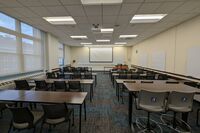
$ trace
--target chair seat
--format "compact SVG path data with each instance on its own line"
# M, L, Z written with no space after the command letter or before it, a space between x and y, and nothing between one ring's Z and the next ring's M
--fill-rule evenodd
M33 113L34 119L33 124L35 124L43 117L44 113L41 111L31 111L32 115Z
M41 119L44 113L39 111L31 111L31 113L32 113L34 117L33 124L34 125ZM25 122L26 123L19 123L13 122L13 126L18 129L24 129L29 127L29 123Z
M60 117L62 118L52 119L46 119L46 123L51 124L57 124L65 121L67 119L64 117Z
M171 105L169 103L168 108L168 109L176 112L188 112L192 111L192 108L184 107L177 106Z
M138 105L140 109L150 112L164 112L165 110L165 109L159 106L158 106L144 105L140 104Z

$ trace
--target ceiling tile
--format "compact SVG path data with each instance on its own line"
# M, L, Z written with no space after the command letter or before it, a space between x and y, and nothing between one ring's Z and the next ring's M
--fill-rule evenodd
M58 16L65 16L69 15L69 14L66 9L62 6L46 6L46 8L53 14L51 15Z
M139 3L135 3L137 4L122 4L121 11L120 10L120 15L130 15L130 14L134 15L140 6L142 4Z
M18 2L15 0L0 0L0 4L1 3L7 7L22 7L22 5Z
M15 11L23 15L23 16L31 18L32 17L40 17L34 13L29 9L24 7L25 8L13 8Z
M94 15L101 16L102 14L102 6L92 6L88 5L90 6L84 6L84 9L88 17L89 16L96 16Z
M100 16L90 16L89 15L88 20L91 24L100 24L101 26L102 22L102 17Z
M158 9L161 4L162 3L143 3L138 12L136 13L139 14L148 14L155 13L156 9Z
M67 9L72 16L85 16L85 14L82 6L80 5L74 5L70 6L66 6Z
M103 24L106 23L113 23L114 24L117 18L117 16L103 16Z
M173 11L179 7L184 3L182 2L166 2L162 4L161 5L156 11L156 13L163 13L168 14Z
M63 5L69 5L82 4L80 0L60 0Z
M39 0L17 0L18 2L25 6L41 6L42 5Z
M62 4L57 0L40 0L41 3L46 6L58 6Z
M80 24L84 23L88 23L88 21L87 17L83 17L75 16L73 18L75 19L76 23Z
M42 17L45 17L53 15L50 13L52 12L50 12L44 7L29 7L33 12Z
M120 5L103 5L103 15L118 15L120 10Z

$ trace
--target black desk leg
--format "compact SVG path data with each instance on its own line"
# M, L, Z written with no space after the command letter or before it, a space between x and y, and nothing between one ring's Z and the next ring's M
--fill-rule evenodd
M187 123L188 121L188 115L189 113L187 111L186 113L182 113L182 120Z
M95 88L97 85L97 75L95 75Z
M120 84L116 83L117 94L118 100L118 102L120 97L119 90L119 85Z
M90 102L92 102L93 90L93 84L91 84L90 87Z
M85 120L86 122L86 103L84 99L84 110Z
M128 117L129 121L129 125L131 126L132 120L132 107L133 101L131 100L133 100L132 96L132 92L129 91L129 113L128 111L129 117L128 115L129 119Z
M81 103L80 108L79 112L80 110L79 115L79 133L81 133L81 126L82 114L82 104Z

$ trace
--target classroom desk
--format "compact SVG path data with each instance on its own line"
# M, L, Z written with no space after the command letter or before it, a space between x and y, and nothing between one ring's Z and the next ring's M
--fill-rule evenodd
M53 81L65 81L67 85L68 83L68 81L80 81L81 84L85 84L88 85L86 84L90 85L90 103L92 101L93 95L93 91L94 87L93 86L94 80L92 79L47 79L45 77L41 78L33 78L29 80L45 80L47 83L52 84L55 82Z
M0 93L0 101L20 102L41 103L51 103L49 104L63 103L75 105L79 105L80 106L79 115L79 133L81 133L81 128L82 106L84 103L85 120L86 118L86 110L85 99L87 95L87 92L65 92L41 91L35 91L17 90L1 90Z
M110 68L111 69L115 66L104 66L104 74L106 72L106 68Z
M92 73L92 75L95 79L95 87L97 84L97 73ZM73 72L65 72L64 75L70 75L70 76L74 74ZM84 73L81 73L81 76L84 76Z
M200 93L200 89L188 86L180 83L178 84L166 84L165 82L157 81L154 80L154 83L141 83L137 81L135 82L137 83L123 83L126 88L128 89L129 93L129 113L128 111L129 117L129 123L131 126L132 120L132 111L133 97L132 93L135 92L139 92L140 90L155 91L162 92L160 91L167 92L175 91L186 92L193 92L197 94L199 94ZM189 113L182 113L182 119L187 122L188 114Z

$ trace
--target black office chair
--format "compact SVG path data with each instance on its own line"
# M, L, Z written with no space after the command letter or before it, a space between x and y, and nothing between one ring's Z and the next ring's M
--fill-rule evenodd
M81 79L82 77L80 72L75 72L74 74L73 72L72 79Z
M6 108L6 103L0 102L0 120L3 116L3 112Z
M168 76L167 75L159 74L157 80L168 80Z
M47 84L45 80L35 80L36 88L35 90L44 91L46 91L51 90L52 86L51 88L51 84Z
M26 80L14 80L16 87L17 90L30 90L31 88Z
M10 125L10 127L8 133L12 130L12 127L14 131L17 130L33 129L33 133L35 132L35 127L37 123L41 120L43 116L43 112L35 111L31 111L26 107L22 107L24 108L8 108L11 110L12 114L12 119Z
M67 86L65 82L65 81L54 81L54 90L56 91L60 90L69 91L67 90Z
M44 124L48 124L49 126L49 131L51 131L51 126L55 127L57 125L65 122L69 122L68 132L70 133L71 121L71 115L73 118L73 126L74 124L74 110L72 109L68 109L68 107L64 104L46 104L41 106L43 106L44 113L44 117L41 128L40 132L42 132L43 126Z
M54 72L47 72L46 75L47 79L56 79L56 76Z
M119 74L118 78L121 79L127 79L127 74L125 73L119 73Z
M92 73L88 72L84 73L84 79L93 79Z
M68 81L68 90L74 92L82 92L82 90L81 86L80 81Z

